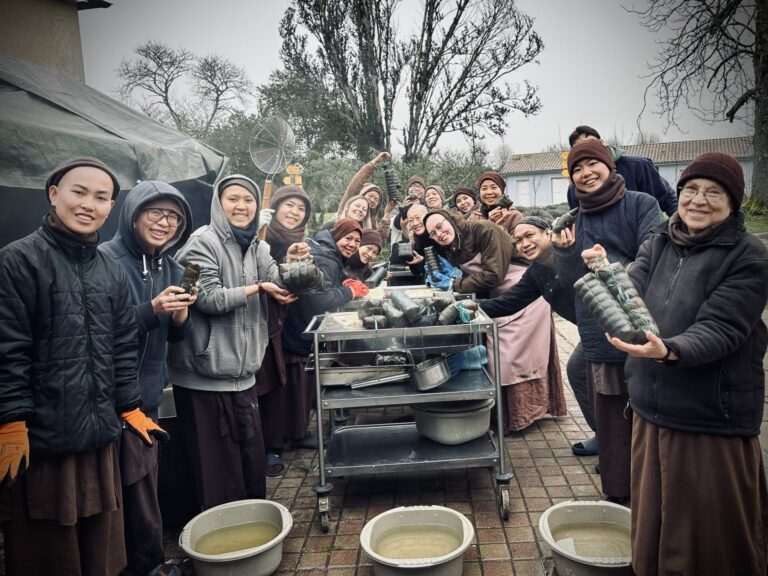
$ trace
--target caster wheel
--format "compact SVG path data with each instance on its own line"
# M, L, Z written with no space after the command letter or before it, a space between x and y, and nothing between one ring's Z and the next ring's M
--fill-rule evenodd
M500 489L499 498L500 503L499 506L499 510L500 516L503 521L509 520L510 514L510 498L508 490L504 489Z
M325 512L324 512L320 514L321 527L322 531L322 532L327 533L329 530L330 526L329 513Z

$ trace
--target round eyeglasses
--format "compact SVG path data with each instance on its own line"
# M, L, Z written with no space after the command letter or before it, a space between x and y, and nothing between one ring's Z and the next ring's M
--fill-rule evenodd
M150 221L155 223L160 222L164 217L170 227L178 227L183 221L182 216L175 211L156 208L150 208L145 210L145 213Z

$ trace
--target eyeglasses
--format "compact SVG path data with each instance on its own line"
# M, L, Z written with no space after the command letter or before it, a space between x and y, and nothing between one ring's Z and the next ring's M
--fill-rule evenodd
M429 238L435 240L439 234L450 227L450 225L445 217L443 217L442 221L436 225L432 232L428 233Z
M713 188L709 188L702 190L695 186L690 186L686 185L679 191L680 198L688 200L692 200L700 193L702 194L706 201L714 203L722 201L725 197L727 193Z
M148 220L155 223L160 222L164 217L170 227L177 227L184 221L181 215L174 211L155 208L150 208L145 210Z

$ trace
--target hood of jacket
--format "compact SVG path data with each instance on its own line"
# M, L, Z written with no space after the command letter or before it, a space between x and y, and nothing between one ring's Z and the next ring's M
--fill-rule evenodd
M225 215L220 200L220 193L228 186L234 184L238 184L255 193L257 204L255 216L254 218L257 232L254 236L254 241L258 242L258 236L260 212L262 205L262 193L258 185L251 179L243 175L235 174L224 178L217 183L214 188L211 201L211 218L210 225L225 242L237 243L230 224Z
M190 206L182 194L173 186L164 182L149 180L138 183L127 195L121 209L117 232L109 244L120 244L132 257L139 259L148 252L138 240L134 229L134 225L141 210L146 204L159 200L170 199L176 202L182 208L184 219L183 224L177 228L176 232L172 239L164 245L154 257L160 257L173 248L183 245L189 237L192 231L192 214Z

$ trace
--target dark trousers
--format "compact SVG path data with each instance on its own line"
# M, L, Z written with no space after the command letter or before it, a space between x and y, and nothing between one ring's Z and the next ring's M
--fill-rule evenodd
M126 551L128 563L127 573L143 576L164 561L163 539L161 514L157 496L157 488L158 468L156 464L149 473L133 484L123 487L125 535Z
M593 407L589 397L586 369L586 362L583 351L582 343L580 341L572 352L567 364L566 369L568 380L580 409L587 423L592 431L596 431L597 427Z
M266 455L261 430L257 391L255 387L240 392L206 392L174 386L174 396L179 420L184 429L199 503L202 509L207 509L223 503L249 498L262 499L266 497Z

